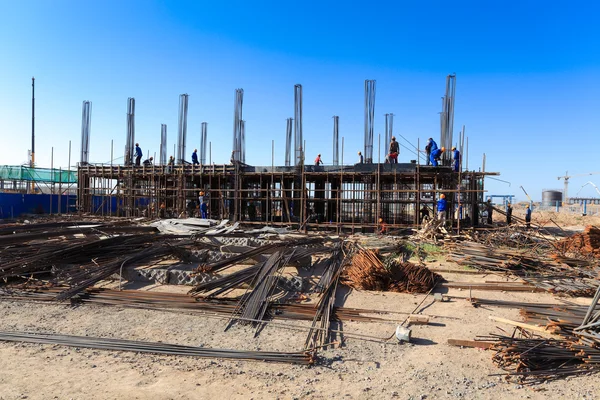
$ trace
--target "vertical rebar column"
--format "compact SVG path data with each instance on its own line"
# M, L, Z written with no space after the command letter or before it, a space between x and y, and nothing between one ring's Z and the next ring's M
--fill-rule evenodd
M132 160L133 152L135 145L135 99L130 97L127 102L127 126L126 139L125 152L124 159L125 165L129 165L133 164Z
M240 126L240 159L241 163L245 163L245 125L246 121L242 119Z
M91 107L92 105L90 101L83 101L82 108L82 117L81 140L81 147L80 164L87 164L89 161L89 147L91 124Z
M183 163L185 159L186 144L187 132L187 122L188 106L188 102L189 94L180 94L179 110L178 133L177 163Z
M333 126L333 155L332 159L333 161L333 165L339 165L339 116L333 116L334 125Z
M297 83L294 87L294 155L295 153L294 161L294 165L301 165L303 162L303 153L305 150L303 147L302 114L302 95L302 85Z
M203 165L206 163L206 159L207 137L207 122L202 122L201 127L201 131L200 152L200 164Z
M393 135L393 118L394 114L392 113L387 113L389 114L385 114L385 133L384 150L384 154L387 155L387 151L390 141L391 143L391 138Z
M452 148L453 138L454 108L455 100L456 78L456 74L451 74L446 77L446 85L445 94L442 98L442 111L440 115L440 129L441 133L440 138L440 146L445 147L447 151L442 156L442 160L444 161L444 165L448 165L449 161L451 158L450 149Z
M161 124L161 137L160 148L159 159L160 165L166 165L167 163L167 125L165 124Z
M285 155L285 166L290 166L291 164L292 131L293 118L289 118L285 121L287 122L286 133L286 137L285 144L286 142Z
M243 96L244 92L243 89L235 89L234 108L234 117L233 138L232 159L236 161L241 161L242 157L242 131L243 109Z
M364 126L364 152L365 162L369 163L373 163L373 148L374 126L375 99L376 89L376 80L365 80L365 107L364 111L365 115Z

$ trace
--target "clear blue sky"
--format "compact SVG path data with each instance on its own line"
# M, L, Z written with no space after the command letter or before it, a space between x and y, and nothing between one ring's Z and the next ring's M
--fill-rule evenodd
M332 115L340 115L340 135L345 138L344 162L352 164L363 145L364 79L377 79L375 133L384 135L384 113L395 113L394 131L416 145L431 136L439 138L439 113L447 73L457 73L455 132L464 124L469 140L469 169L479 169L484 152L487 157L486 170L501 172L500 178L512 184L486 180L489 193L522 195L520 184L537 200L543 188L563 188L556 176L600 171L598 156L600 116L600 7L597 2L501 1L342 2L182 1L0 1L0 117L3 142L0 148L0 165L26 163L31 131L30 111L31 77L36 76L36 159L39 166L49 167L52 145L56 167L67 165L68 140L72 140L72 165L79 159L82 100L92 100L91 162L109 162L112 139L116 158L123 156L126 126L126 98L136 97L136 137L145 152L159 152L161 122L168 125L170 150L177 135L178 94L189 93L188 150L199 146L201 122L207 121L213 162L228 162L232 140L234 89L243 87L247 140L247 162L254 165L271 164L271 140L275 140L275 164L283 164L286 118L293 116L293 85L300 82L304 89L304 129L308 159L321 152L325 163L332 163ZM600 175L571 178L571 197L590 179L600 186ZM401 162L415 158L406 148L401 149ZM579 195L598 195L589 184Z

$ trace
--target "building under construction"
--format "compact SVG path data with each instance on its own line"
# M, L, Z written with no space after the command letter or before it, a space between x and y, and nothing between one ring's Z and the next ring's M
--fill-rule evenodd
M206 202L209 218L230 220L250 224L290 225L307 229L329 227L336 230L352 231L373 230L381 217L389 227L403 227L419 225L425 208L432 217L439 194L445 194L448 204L448 219L469 224L478 217L478 206L483 200L484 176L497 174L471 171L457 173L446 167L421 166L417 164L360 164L345 166L328 166L258 167L245 165L235 161L230 165L112 166L87 164L78 168L78 198L80 211L93 214L122 216L175 217L184 214L197 215L200 203Z

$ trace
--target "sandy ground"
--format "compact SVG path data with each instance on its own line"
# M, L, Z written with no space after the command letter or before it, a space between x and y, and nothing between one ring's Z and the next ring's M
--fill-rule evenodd
M547 398L588 399L600 397L600 376L581 376L530 387L505 382L503 378L493 375L503 372L492 365L490 351L448 346L448 338L465 339L500 331L497 326L510 332L512 328L491 322L487 316L494 315L520 321L517 309L495 308L474 308L465 300L458 299L441 303L428 298L419 311L431 317L431 325L412 327L414 340L409 344L398 344L395 339L384 344L348 338L342 348L323 351L318 365L310 367L255 362L152 355L43 345L0 342L0 399L163 399L360 398L446 399L450 398L481 399ZM0 305L0 330L46 332L174 343L188 345L237 349L293 351L302 349L307 332L267 326L257 338L253 338L254 329L238 325L224 333L225 320L174 312L88 305L73 307L63 305L2 301ZM353 291L338 300L346 306L409 313L422 301L423 295ZM384 314L389 321L384 323L345 322L344 331L385 338L393 334L396 324L405 318L406 314ZM473 297L533 302L559 302L550 294L487 292L473 291ZM496 276L488 276L445 273L447 279L453 281L501 280ZM188 288L147 286L141 290L182 291ZM433 261L433 267L461 269L454 265ZM467 297L468 291L451 290L448 295ZM287 322L308 327L308 322Z

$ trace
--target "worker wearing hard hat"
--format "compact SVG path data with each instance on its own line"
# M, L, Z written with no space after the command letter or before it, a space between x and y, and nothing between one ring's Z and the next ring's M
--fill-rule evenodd
M452 147L453 167L453 171L455 172L459 172L460 163L461 157L460 152L455 148L457 147Z
M445 225L446 217L447 203L444 194L441 194L439 199L437 203L437 216L438 220L441 220Z
M381 234L385 234L387 231L387 226L384 221L383 218L379 218L378 222L379 226L379 230L378 233Z
M431 152L430 158L432 166L436 167L438 166L438 162L441 158L442 154L444 153L445 149L443 146L441 149L437 149Z

